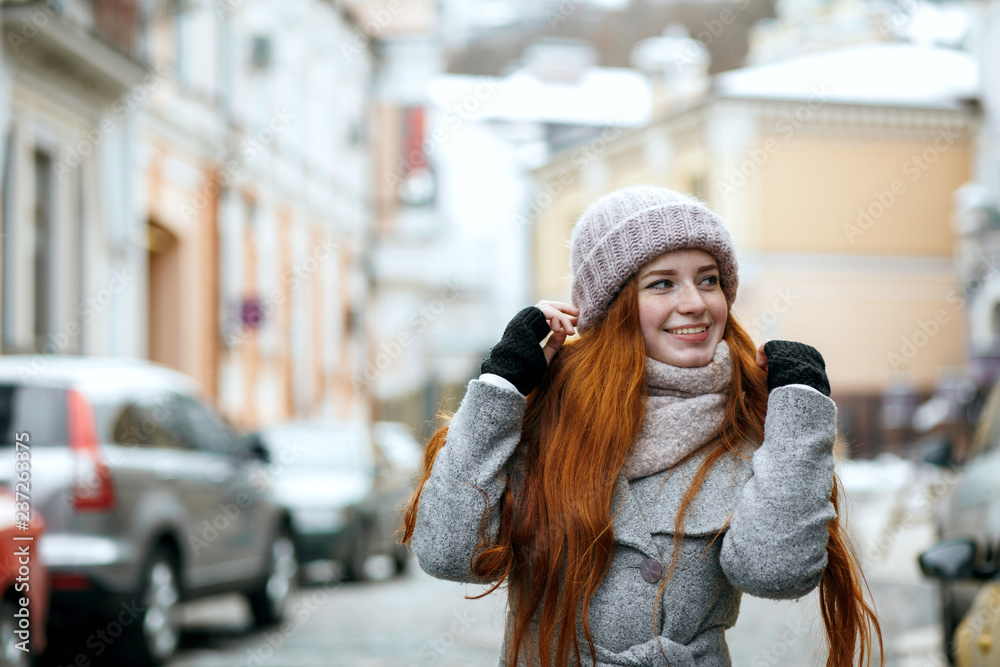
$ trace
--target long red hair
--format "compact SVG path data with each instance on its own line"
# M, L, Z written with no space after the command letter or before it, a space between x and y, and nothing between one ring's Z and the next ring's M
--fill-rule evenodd
M506 582L512 625L505 650L507 667L516 665L522 648L535 643L536 649L527 651L529 665L536 650L542 665L568 665L571 652L580 663L576 618L582 614L583 629L593 663L598 659L588 620L589 603L610 568L615 549L611 512L615 485L629 449L640 431L646 404L645 347L639 325L638 288L634 278L625 285L602 317L565 343L552 360L539 386L527 396L521 439L508 465L508 483L499 504L499 530L495 540L487 539L489 517L484 514L469 569L475 576L494 583L485 596ZM864 578L841 522L836 518L829 523L828 564L820 584L821 608L829 644L827 667L846 667L871 661L873 636L878 638L880 665L882 638L877 616L863 596ZM767 406L766 374L755 362L756 345L730 312L723 335L730 347L733 369L720 442L705 459L683 500L675 522L673 557L657 597L657 606L677 563L685 513L714 463L728 454L747 456L746 445L760 446ZM438 428L427 444L421 477L405 508L402 543L409 543L413 533L420 493L447 435L448 425ZM838 508L837 475L830 500ZM531 623L539 624L535 638L530 631Z

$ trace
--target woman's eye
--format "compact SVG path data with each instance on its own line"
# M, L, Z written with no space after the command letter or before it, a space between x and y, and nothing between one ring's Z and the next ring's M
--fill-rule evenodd
M647 286L650 288L657 288L657 286L667 287L671 286L671 281L664 279L663 280L659 280Z
M710 275L712 276L706 276L703 280L702 282L708 281L708 284L715 285L719 284L719 280L718 276Z

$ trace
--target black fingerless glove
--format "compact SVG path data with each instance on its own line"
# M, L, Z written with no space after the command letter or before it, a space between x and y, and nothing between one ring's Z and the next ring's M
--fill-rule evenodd
M518 312L508 324L499 343L491 348L490 355L481 365L481 372L495 374L508 380L525 396L538 385L548 365L540 343L551 330L541 309L536 306L529 306Z
M774 340L765 343L764 350L767 360L767 384L769 392L775 388L791 384L803 384L814 388L825 395L830 397L830 386L825 370L825 363L817 348L801 343L782 340Z

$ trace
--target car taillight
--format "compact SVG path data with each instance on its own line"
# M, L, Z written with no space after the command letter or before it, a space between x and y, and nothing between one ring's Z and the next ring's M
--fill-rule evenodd
M50 585L52 590L63 591L69 591L86 590L90 588L91 582L87 576L81 574L63 573L56 573L51 575L50 580Z
M109 510L114 506L115 498L110 469L102 459L92 407L83 395L73 390L67 390L67 412L70 449L76 454L78 469L74 483L72 504L75 510L84 511L94 511Z

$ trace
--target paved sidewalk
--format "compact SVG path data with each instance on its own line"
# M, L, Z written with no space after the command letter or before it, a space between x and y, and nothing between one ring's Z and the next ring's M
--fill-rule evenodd
M249 614L243 599L233 596L188 605L183 651L171 664L175 667L298 667L341 665L364 667L495 667L502 637L505 599L501 591L480 600L465 600L462 595L481 593L484 588L434 579L422 572L413 560L406 576L388 581L305 588L298 598L291 626L261 634L249 630ZM935 588L920 576L915 559L921 549L933 542L929 510L914 511L929 479L904 477L882 474L876 466L868 472L876 482L866 487L853 475L854 490L844 508L884 628L887 667L946 667L941 654ZM826 638L819 610L818 590L798 601L773 601L744 596L738 624L726 634L735 667L822 667L826 652Z

